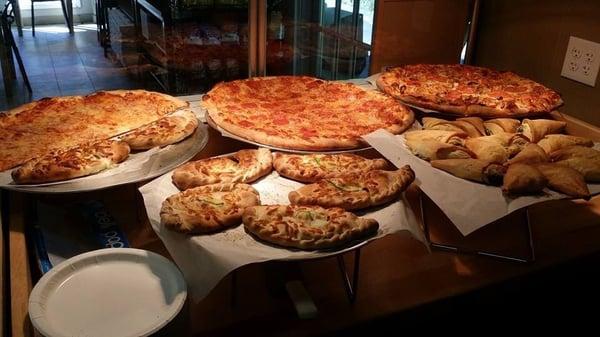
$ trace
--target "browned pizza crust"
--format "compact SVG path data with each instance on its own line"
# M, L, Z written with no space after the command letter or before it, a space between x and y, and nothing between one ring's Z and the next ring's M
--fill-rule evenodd
M193 133L198 126L198 120L195 115L191 110L183 110L162 118L157 121L143 127L137 129L123 136L122 140L128 143L131 149L136 150L146 150L155 147L162 147L182 141Z
M341 176L334 178L324 179L315 183L304 186L295 191L290 192L289 199L292 204L311 205L317 205L325 207L340 207L347 210L360 209L373 206L380 205L397 198L415 179L415 175L409 165L395 171L391 171L373 170L362 174L358 173Z
M396 134L406 130L414 121L414 116L411 110L393 99L376 91L369 91L352 84L328 81L303 76L283 76L254 78L223 83L216 86L203 97L203 106L207 109L209 118L218 126L228 132L245 139L267 145L296 150L311 150L318 151L355 148L363 145L362 136L378 129L385 129Z
M264 148L260 148L256 150L241 150L229 157L216 157L190 162L181 166L174 171L172 177L173 183L181 190L204 185L219 183L231 183L240 182L245 183L252 182L270 173L272 169L272 156L270 151Z
M365 172L377 169L384 169L388 167L388 163L383 159L369 159L353 154L309 154L303 155L277 152L273 154L273 167L282 176L303 182L315 182L322 179L335 177L344 174Z
M260 206L248 207L244 212L242 220L246 229L260 239L280 246L311 250L332 248L345 245L355 240L364 238L376 233L379 226L374 219L361 218L340 208L331 208L327 209L317 206L275 205L267 206Z
M14 181L19 184L23 184L44 183L71 179L90 175L104 170L110 168L123 161L128 157L130 149L127 143L121 141L107 140L85 144L73 148L62 150L58 150L41 157L30 160L11 173Z
M259 194L252 186L245 184L213 184L189 189L171 196L164 201L160 212L161 222L165 227L175 231L192 234L211 233L231 227L240 223L244 208L261 204Z
M538 83L509 72L502 72L480 67L454 64L416 64L387 69L376 81L377 86L386 93L402 101L415 106L458 115L469 116L494 117L522 117L542 115L550 112L563 104L560 95Z

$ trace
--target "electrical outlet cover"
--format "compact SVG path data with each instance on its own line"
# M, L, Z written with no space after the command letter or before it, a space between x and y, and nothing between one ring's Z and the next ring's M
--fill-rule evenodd
M567 48L561 73L562 76L594 87L600 67L600 43L598 43L571 36Z

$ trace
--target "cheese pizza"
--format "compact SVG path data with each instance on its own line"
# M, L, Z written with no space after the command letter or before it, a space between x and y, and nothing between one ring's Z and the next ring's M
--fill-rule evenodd
M522 77L512 72L491 70L486 68L455 64L416 64L392 68L384 72L377 80L378 87L386 93L404 102L420 107L461 115L467 115L491 117L523 117L548 113L562 105L563 101L558 93L534 81Z
M0 171L15 167L32 158L41 156L50 151L65 148L70 148L89 141L106 139L150 123L182 107L186 107L188 103L167 95L139 90L119 90L98 92L85 96L73 96L46 98L23 105L0 115L0 140L3 144L0 148Z
M260 77L223 83L217 85L203 97L203 105L207 109L209 118L226 131L243 138L267 145L296 150L328 150L358 148L362 145L361 136L381 128L396 134L405 130L414 122L414 116L411 110L392 98L373 90L365 90L354 84L329 81L303 76L282 76L278 77Z

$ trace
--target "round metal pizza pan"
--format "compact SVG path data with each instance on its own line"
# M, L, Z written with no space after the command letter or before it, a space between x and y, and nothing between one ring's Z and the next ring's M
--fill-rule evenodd
M107 176L101 176L93 175L60 182L36 185L18 185L13 182L9 184L0 185L0 188L22 192L51 194L56 193L67 193L84 192L102 189L130 183L134 183L147 180L161 175L172 170L191 159L206 146L208 139L208 129L205 124L199 123L198 127L192 135L179 143L170 145L148 155L148 159L143 164L142 169L132 170L118 174L110 175L110 169L100 173ZM10 170L0 173L1 174L10 174ZM136 155L145 155L141 152Z
M257 142L238 136L227 131L222 128L216 124L207 113L205 117L207 123L214 129L221 133L223 136L234 139L257 146L283 152L303 154L324 153L333 154L358 152L370 149L373 147L367 145L358 148L338 150L318 151L298 150L274 146L261 143Z

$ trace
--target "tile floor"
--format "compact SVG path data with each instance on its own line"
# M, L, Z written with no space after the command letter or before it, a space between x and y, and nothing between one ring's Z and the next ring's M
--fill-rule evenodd
M63 95L76 95L85 94L100 90L144 88L151 90L157 90L156 85L129 66L124 66L122 62L110 53L105 57L103 48L98 43L95 24L84 24L75 26L75 33L70 35L65 25L36 26L36 36L32 37L30 27L24 27L22 37L18 36L16 29L12 30L33 90L30 96L19 73L16 81L13 81L10 93L5 92L4 84L0 80L0 111L8 109L39 98ZM117 40L115 47L120 47Z

